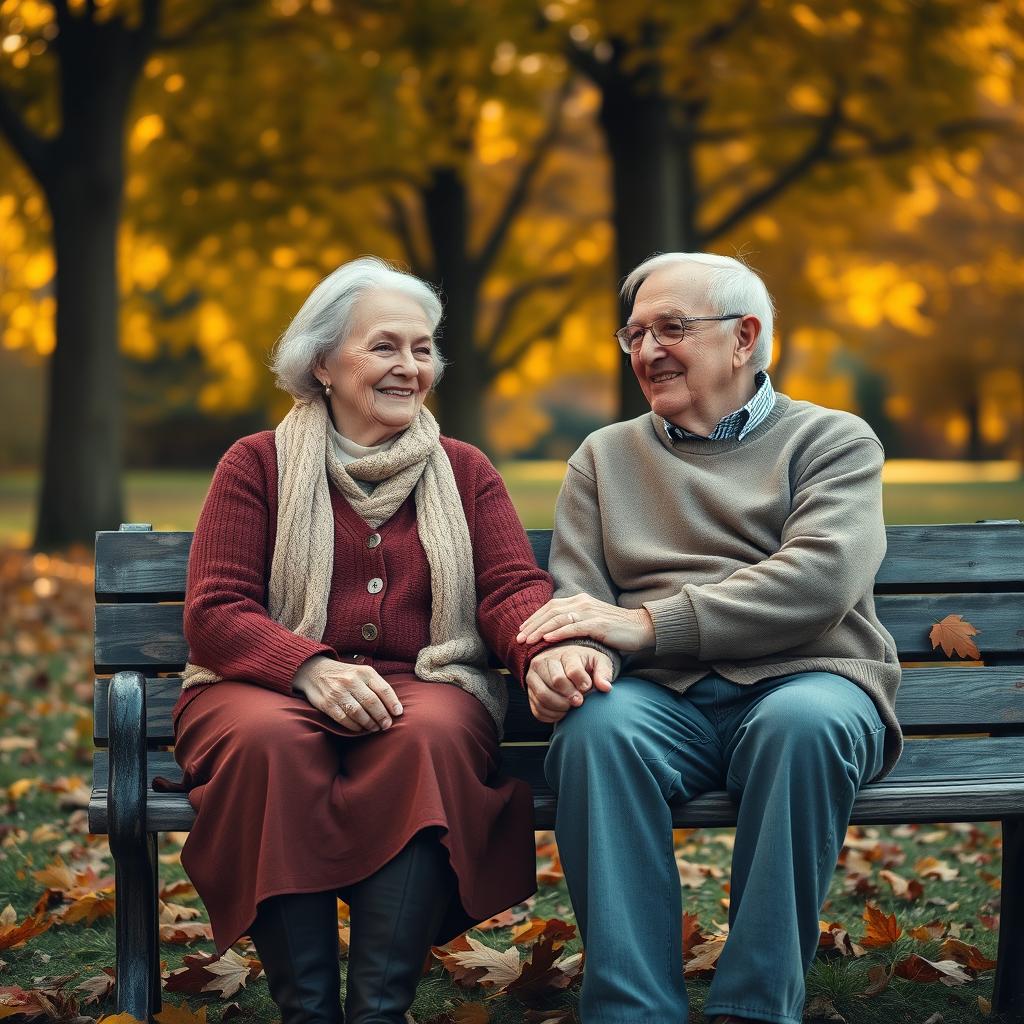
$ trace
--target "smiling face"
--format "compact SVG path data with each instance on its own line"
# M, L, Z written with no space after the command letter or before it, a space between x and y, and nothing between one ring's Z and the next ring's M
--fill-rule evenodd
M708 436L722 417L743 406L754 393L754 373L749 364L760 326L756 317L748 316L735 320L692 324L681 341L667 348L656 341L648 330L640 347L630 354L631 365L645 396L655 414L691 432ZM660 317L717 316L706 297L707 271L701 264L689 263L655 269L638 288L628 323L647 325Z
M355 306L349 333L315 372L322 385L330 383L333 389L330 404L333 421L338 432L356 443L366 446L381 444L409 426L418 413L435 379L431 325L427 315L416 300L399 291L381 289L367 292Z

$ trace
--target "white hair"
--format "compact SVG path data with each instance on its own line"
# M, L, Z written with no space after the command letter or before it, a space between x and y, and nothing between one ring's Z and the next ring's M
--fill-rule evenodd
M315 287L276 344L272 353L270 366L275 376L277 386L299 401L311 401L322 393L322 387L313 372L347 336L351 330L354 310L365 293L379 288L397 291L417 301L426 315L433 335L442 317L443 309L440 299L429 284L377 257L363 256L338 267ZM432 348L436 385L443 373L445 362L435 343Z
M761 329L750 363L755 371L766 370L771 363L773 349L774 303L763 281L756 272L739 259L708 253L664 253L650 257L633 270L625 279L621 289L621 295L625 303L631 308L640 285L653 273L665 267L683 265L689 263L698 264L708 268L706 290L705 294L713 312L721 314L739 313L756 316L760 322Z

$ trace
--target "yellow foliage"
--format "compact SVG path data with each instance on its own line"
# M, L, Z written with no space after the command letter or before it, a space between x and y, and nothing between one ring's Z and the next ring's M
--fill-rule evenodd
M140 153L152 142L163 135L165 125L162 116L156 113L151 113L142 116L135 123L132 129L129 142L132 152Z
M38 289L47 284L51 279L55 271L55 265L51 250L45 249L28 256L23 273L23 281L29 288Z
M787 94L787 102L793 109L803 113L818 115L825 113L829 105L828 99L816 88L806 83L793 86Z

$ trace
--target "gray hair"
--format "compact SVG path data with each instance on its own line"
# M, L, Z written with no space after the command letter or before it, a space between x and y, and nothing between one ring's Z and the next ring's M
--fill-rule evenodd
M274 347L270 364L277 386L299 401L310 401L321 395L322 389L313 372L347 336L351 329L354 310L365 293L379 288L398 291L417 301L426 315L433 335L442 317L443 309L438 296L429 284L377 257L363 256L338 267L314 288ZM431 348L435 371L434 385L440 380L446 364L435 343Z
M742 313L756 316L760 322L761 329L751 361L753 371L766 370L772 362L775 305L761 277L751 268L739 259L708 253L664 253L650 257L633 270L625 279L621 289L622 299L631 307L640 286L652 273L666 267L693 263L708 267L706 297L713 311L719 314Z

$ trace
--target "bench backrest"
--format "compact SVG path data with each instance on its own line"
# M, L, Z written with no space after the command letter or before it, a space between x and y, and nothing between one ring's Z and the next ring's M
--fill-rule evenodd
M986 732L1024 734L1024 527L1019 523L888 527L888 553L876 581L876 606L882 622L894 636L905 671L896 709L907 734ZM184 589L192 533L155 531L135 526L96 534L95 699L95 742L100 748L107 745L107 675L123 669L139 670L147 676L148 739L152 747L174 743L170 713L180 691L179 673L188 655L182 629ZM951 614L960 615L980 632L975 638L983 661L970 663L933 648L929 636L933 624ZM513 686L505 743L543 741L551 729L531 718L518 686ZM550 530L528 530L538 564L546 568L550 544Z

